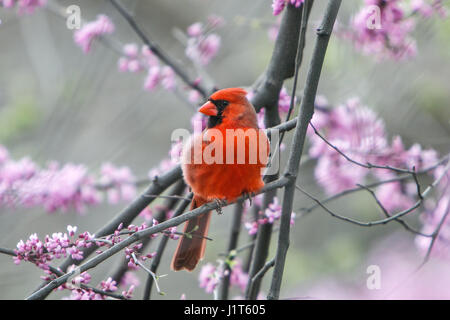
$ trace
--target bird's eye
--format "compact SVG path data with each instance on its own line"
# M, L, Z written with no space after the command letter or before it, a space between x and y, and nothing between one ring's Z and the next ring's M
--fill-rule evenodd
M226 100L215 100L210 98L209 101L210 101L220 110L222 110L226 108L229 104L230 103Z
M223 108L224 108L229 105L229 102L225 100L220 100L220 107Z

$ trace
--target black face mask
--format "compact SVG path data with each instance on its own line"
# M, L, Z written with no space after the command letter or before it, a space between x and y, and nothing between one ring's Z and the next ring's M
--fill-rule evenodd
M211 98L208 100L216 106L218 112L216 116L211 116L209 117L207 126L208 128L212 128L218 125L222 122L223 117L223 113L225 109L229 104L229 102L225 100L215 100Z

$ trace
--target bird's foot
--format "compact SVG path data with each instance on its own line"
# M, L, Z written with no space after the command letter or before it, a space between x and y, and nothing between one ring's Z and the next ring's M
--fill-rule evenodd
M214 202L215 202L217 206L216 210L219 215L223 214L222 208L225 204L226 206L226 201L222 199L216 198L215 197Z
M252 198L256 195L254 193L250 192L244 192L243 195L243 197L247 199L247 201L248 199L251 207L252 205L252 200L253 202Z

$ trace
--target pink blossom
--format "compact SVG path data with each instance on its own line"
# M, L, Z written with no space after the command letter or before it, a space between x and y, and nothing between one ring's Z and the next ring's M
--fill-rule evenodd
M374 55L380 60L387 58L392 58L398 60L413 57L416 53L416 44L411 35L416 23L414 18L406 13L404 6L401 6L399 0L365 0L365 5L357 15L352 19L352 32L343 35L352 40L357 49L368 55Z
M175 73L171 67L167 66L166 66L162 68L161 73L161 83L163 87L167 90L172 91L175 89L176 85L175 77Z
M221 38L216 34L212 33L212 34L193 37L188 39L188 43L186 49L186 55L193 61L202 65L207 65L217 54L219 50L221 42Z
M67 164L61 167L55 162L50 162L45 169L40 168L28 158L24 158L18 161L9 159L0 165L0 205L14 206L19 204L28 207L32 207L41 205L49 212L60 210L66 211L73 208L79 212L83 212L85 205L96 204L100 201L100 196L94 185L94 180L92 176L87 173L87 168L81 165Z
M127 271L122 278L120 284L122 286L130 286L137 287L140 285L140 281L138 277L136 276L135 272L129 271Z
M83 259L83 255L82 251L80 251L77 247L73 246L69 248L68 248L67 252L71 255L72 259L77 260L81 260Z
M197 37L201 35L202 35L204 30L203 25L201 22L196 22L188 27L187 30L187 35L190 37Z
M265 129L265 110L263 107L257 114L258 127L262 129Z
M167 234L165 234L171 238L171 239L175 240L179 239L180 236L177 233L176 235L177 229L176 227L171 227L166 230Z
M137 72L141 70L141 66L140 61L139 61L135 59L127 61L127 70L132 73Z
M263 215L261 211L257 214L259 214L259 218L255 221L249 222L245 222L244 225L250 235L253 235L257 233L259 225L267 224L268 223L272 224L281 218L282 208L277 197L276 196L271 204L270 202ZM292 212L290 222L292 226L295 221L295 214L296 213ZM257 205L261 206L261 202ZM262 200L258 200L259 202Z
M71 295L68 297L63 299L72 300L103 300L103 297L99 294L98 294L91 290L77 289L71 291Z
M400 210L404 210L412 206L415 202L413 196L415 195L407 194L403 191L404 186L399 182L390 183L384 184L379 187L376 192L377 197L384 207L388 212L392 212L397 209Z
M195 104L199 102L202 97L200 93L196 90L192 89L193 90L189 90L188 99L190 102Z
M273 15L279 15L283 10L286 5L287 1L288 0L273 0L272 6L273 10Z
M47 0L0 0L0 4L3 3L3 7L6 8L12 8L16 3L17 5L19 15L20 14L29 14L33 13L36 8L45 6L47 4Z
M137 45L134 43L130 43L125 45L124 44L123 51L124 53L127 57L132 58L137 58L138 56L139 49Z
M436 257L443 258L447 260L450 258L450 251L448 245L450 238L450 214L447 213L450 209L450 188L446 186L444 192L446 192L437 202L427 206L426 210L422 216L423 223L422 232L426 234L431 234L435 231L442 221L438 236L436 239L431 252L431 257ZM416 244L423 254L426 254L430 246L432 239L429 237L425 237L418 235L416 238Z
M207 19L208 21L208 25L212 28L216 28L221 27L225 25L225 21L223 17L214 14L210 14Z
M109 278L105 281L102 281L100 285L101 285L101 289L105 291L113 292L117 290L117 282L115 281L110 277L107 277Z
M160 79L160 67L156 66L149 68L147 76L144 83L144 89L148 91L150 91L154 90L159 83Z
M447 15L447 11L445 7L443 5L443 1L441 0L432 0L428 1L422 0L411 0L410 7L411 5L411 10L414 12L418 12L422 16L425 18L429 18L435 13L439 14L444 19Z
M146 221L152 220L153 218L153 210L148 205L144 210L143 209L139 215L139 216L143 217Z
M125 72L129 70L128 65L128 59L124 57L120 57L122 58L119 58L118 63L118 68L120 72Z
M81 47L84 53L88 53L91 49L91 45L94 39L106 34L111 34L114 30L114 25L110 19L105 15L98 15L97 20L90 22L86 24L79 30L74 33L74 37L75 43Z
M109 163L104 163L101 168L101 176L100 180L102 184L109 187L107 191L109 202L115 204L122 199L128 201L134 198L136 194L136 188L134 183L136 179L129 168L124 166L120 167L116 167Z
M204 288L207 293L212 293L215 289L219 283L219 278L217 269L213 264L209 263L202 267L199 276L200 288Z
M285 87L283 87L280 92L278 103L279 112L283 114L287 114L289 110L290 106L291 98L291 94L288 93ZM296 100L298 99L294 98L294 107L296 102Z
M273 11L273 15L279 15L283 10L287 3L288 4L289 3L298 8L304 1L305 0L273 0L272 7Z
M249 278L248 274L244 272L242 268L242 264L241 260L237 258L233 260L232 264L232 268L230 276L230 285L239 287L242 292L246 292L245 291Z
M281 216L281 211L282 209L280 205L279 204L278 199L276 196L273 201L268 207L265 211L265 215L268 219L269 224L270 223L273 223L274 221L279 219Z
M123 291L122 290L122 294L126 299L130 299L134 296L133 295L135 289L135 285L131 285L128 289L129 290Z
M156 56L147 45L143 45L141 49L141 53L143 58L149 67L159 66L159 60Z
M257 223L259 222L256 221L252 222L247 222L245 223L245 227L248 231L249 236L250 235L253 235L257 233L259 224Z

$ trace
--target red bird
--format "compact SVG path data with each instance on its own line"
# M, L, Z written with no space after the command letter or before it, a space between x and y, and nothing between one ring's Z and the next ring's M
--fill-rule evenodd
M225 200L232 201L242 195L248 195L258 191L263 187L262 170L266 166L269 150L269 144L266 136L263 131L258 129L257 118L254 108L246 97L246 91L240 88L230 88L216 91L198 111L209 116L207 128L200 134L193 135L188 143L184 147L182 159L182 168L185 181L190 187L194 195L191 205L191 210L211 201ZM172 260L172 268L176 271L184 269L192 271L203 257L206 245L206 241L211 215L210 211L186 222L183 233L190 235L181 237ZM195 158L197 149L201 151L200 157ZM215 159L214 163L207 157Z

